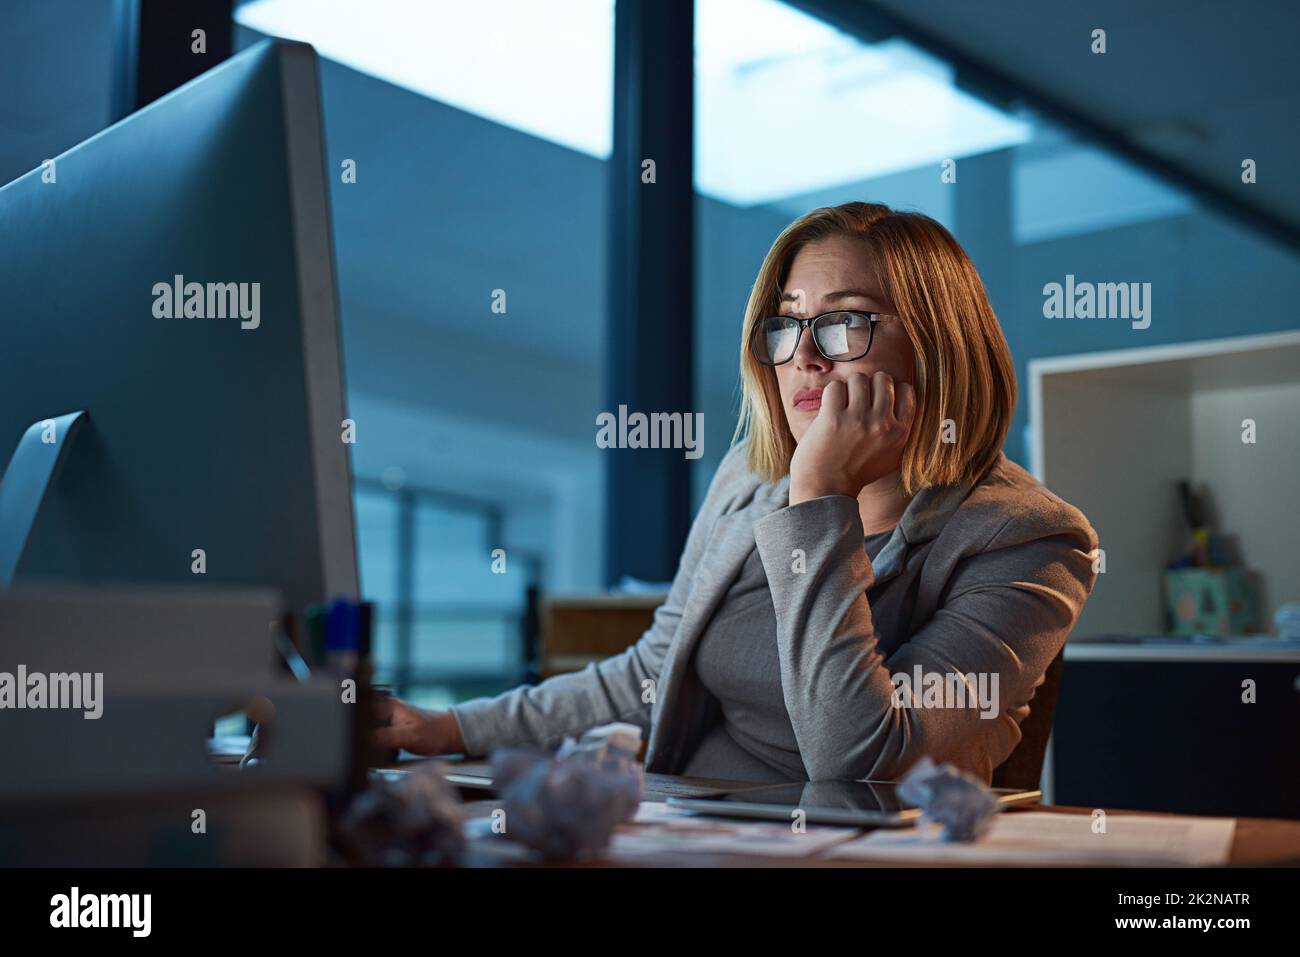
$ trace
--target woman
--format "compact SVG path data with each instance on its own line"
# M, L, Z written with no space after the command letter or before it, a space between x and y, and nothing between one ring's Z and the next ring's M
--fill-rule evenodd
M1001 454L1017 396L1010 351L974 267L950 233L930 218L869 203L813 210L785 228L766 256L748 301L741 344L743 407L737 442L721 463L690 533L668 598L641 639L627 651L574 673L434 713L395 701L380 743L420 753L484 753L504 745L551 746L598 724L628 720L649 729L646 770L755 781L897 778L923 755L967 769L987 782L1016 746L1036 688L1065 641L1094 583L1095 533L1082 515Z

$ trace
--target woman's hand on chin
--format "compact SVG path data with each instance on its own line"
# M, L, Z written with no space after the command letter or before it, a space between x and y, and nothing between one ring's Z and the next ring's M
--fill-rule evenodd
M791 461L790 505L829 495L843 495L856 498L862 488L898 469L916 409L915 391L909 383L897 381L883 371L870 376L855 372L846 382L837 380L826 384L817 416L799 441Z

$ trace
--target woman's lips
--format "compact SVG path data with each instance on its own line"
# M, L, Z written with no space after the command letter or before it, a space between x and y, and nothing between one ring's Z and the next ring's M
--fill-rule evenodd
M815 411L820 410L823 388L805 388L796 391L792 400L793 407L800 410L809 411Z

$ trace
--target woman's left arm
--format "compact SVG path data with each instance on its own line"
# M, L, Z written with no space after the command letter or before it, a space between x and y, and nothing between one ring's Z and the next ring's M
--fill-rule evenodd
M864 548L857 499L831 494L784 508L755 522L755 534L775 605L784 697L809 779L896 779L923 755L960 766L987 779L1021 739L1019 725L1031 696L1064 643L1095 581L1092 551L1097 545L1095 533L1072 507L1040 495L1000 526L980 550L955 564L942 604L930 621L887 660L881 654L866 592L875 578ZM971 686L966 707L899 707L892 675L901 673L912 679L917 664L924 674L983 676L988 689L996 679L997 701L986 717ZM795 572L792 550L804 550L803 571Z

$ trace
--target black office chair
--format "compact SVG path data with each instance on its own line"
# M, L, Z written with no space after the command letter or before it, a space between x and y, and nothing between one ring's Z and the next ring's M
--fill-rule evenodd
M992 787L1038 789L1048 742L1051 733L1059 693L1064 653L1063 648L1047 668L1043 683L1036 691L1030 705L1030 713L1021 725L1022 740L1004 762L995 769L992 776Z

